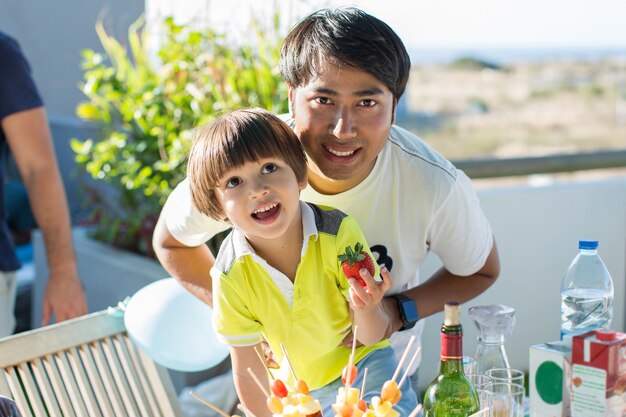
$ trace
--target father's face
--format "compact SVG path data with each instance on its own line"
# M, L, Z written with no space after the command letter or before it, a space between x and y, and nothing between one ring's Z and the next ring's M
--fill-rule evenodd
M352 188L364 180L371 171L378 155L385 145L390 129L395 117L395 110L393 94L384 84L366 72L350 68L342 68L329 64L324 64L324 71L306 85L298 88L290 88L290 103L296 126L296 133L300 139L309 158L309 183L320 192L330 194L338 193Z

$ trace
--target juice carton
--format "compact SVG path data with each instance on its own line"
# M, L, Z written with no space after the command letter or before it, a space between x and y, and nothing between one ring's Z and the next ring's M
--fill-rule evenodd
M529 362L529 387L530 417L570 417L571 349L571 345L560 341L530 346Z
M626 415L626 345L626 334L607 330L596 330L579 335L574 336L572 352L572 417L621 417Z

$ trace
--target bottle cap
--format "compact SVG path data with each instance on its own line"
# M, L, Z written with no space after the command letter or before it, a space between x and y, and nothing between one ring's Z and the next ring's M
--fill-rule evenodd
M596 240L579 240L579 249L590 250L594 250L598 248L598 241Z
M600 329L602 330L596 330L596 338L601 341L611 341L616 340L618 334L614 331L605 329Z
M445 303L444 308L444 325L449 326L455 326L460 324L460 304L454 301L450 301Z

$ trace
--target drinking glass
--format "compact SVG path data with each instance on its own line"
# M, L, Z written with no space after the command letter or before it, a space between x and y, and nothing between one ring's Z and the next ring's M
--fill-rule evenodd
M484 403L481 401L481 408L489 407L488 417L524 417L524 388L522 385L505 382L493 382L486 384L483 388L483 393Z
M467 376L467 374L472 374L476 373L476 361L474 357L464 355L463 358L463 366L464 372Z
M507 368L493 368L485 371L485 375L486 375L492 378L493 382L505 382L512 383L524 386L524 372L519 370Z
M482 409L486 406L484 402L485 400L483 394L484 387L485 385L493 382L492 378L484 374L479 374L474 373L470 374L466 374L466 376L470 381L476 390L480 401L481 407Z

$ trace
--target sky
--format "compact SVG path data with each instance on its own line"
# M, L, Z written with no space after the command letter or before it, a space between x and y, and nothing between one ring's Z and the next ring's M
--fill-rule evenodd
M175 14L185 19L194 18L211 19L216 25L222 25L230 31L244 30L248 27L245 22L251 9L257 15L270 12L277 4L283 15L293 22L298 18L315 9L326 6L351 5L358 6L388 23L400 36L408 48L511 47L570 48L626 47L626 0L353 0L349 1L339 0L146 0L148 13Z

